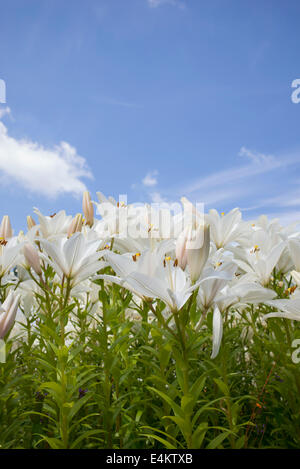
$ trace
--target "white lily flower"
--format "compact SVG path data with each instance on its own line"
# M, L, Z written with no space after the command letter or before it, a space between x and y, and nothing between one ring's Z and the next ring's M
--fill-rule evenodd
M141 235L147 238L149 227L147 223L147 208L144 204L142 207L134 204L127 205L123 202L118 203L112 198L107 199L101 193L97 192L99 203L95 202L97 213L103 218L97 222L94 228L100 237L105 238L118 238L123 239L128 238L137 238Z
M12 238L5 242L4 244L0 243L0 278L1 278L17 265L21 260L20 250L23 244L18 244L16 238Z
M288 242L288 246L291 256L293 263L297 272L300 272L300 240L298 239L290 239Z
M108 251L103 254L104 259L108 262L116 273L118 277L107 275L102 275L98 277L118 284L128 289L143 299L161 299L171 311L177 311L181 309L189 298L194 290L206 279L201 279L192 285L188 274L179 267L178 262L169 256L165 256L163 248L152 251L150 250L140 254L131 255L127 254L121 255ZM220 277L219 273L210 271L211 279Z
M230 281L231 281L237 268L236 264L232 262L226 264L218 266L214 269L215 268L209 267L205 268L203 273L202 278L201 284L198 291L197 299L197 303L199 307L202 311L206 311L211 308L214 304L216 299L220 292L225 286Z
M255 304L263 303L274 298L276 295L275 291L264 287L257 283L245 282L241 278L241 280L231 287L232 294L235 294L238 299L238 303L248 304L246 303Z
M19 285L16 290L19 295L20 293L20 303L24 311L26 316L30 315L32 309L37 307L38 305L36 294L41 295L44 293L42 291L39 287L30 277L21 281ZM18 272L20 267L18 266Z
M40 223L39 230L42 238L47 239L50 241L58 237L67 235L68 230L70 225L72 221L72 216L67 216L65 211L62 210L56 214L49 216L45 216L35 207L34 212L38 215L39 223Z
M274 233L278 233L281 229L282 228L279 223L279 220L276 218L269 220L267 216L266 215L262 215L256 220L254 220L250 222L252 227L255 231L261 229L266 232Z
M235 255L235 261L243 272L247 274L248 281L259 281L264 286L269 283L272 272L274 268L277 264L286 246L286 241L274 242L266 231L260 230L252 234L251 242L253 243L251 248L247 247L234 247L230 248Z
M43 254L41 255L53 268L60 278L64 276L71 280L71 286L73 287L77 284L93 275L103 267L103 261L99 260L103 252L98 252L99 244L99 240L93 241L87 241L82 233L76 233L70 238L60 238L53 242L42 239L40 241L42 247L47 255Z
M190 296L193 290L190 281L187 276L171 257L165 257L162 249L158 249L154 251L149 250L141 254L129 255L119 255L109 251L103 254L105 260L110 264L119 277L104 275L100 277L118 284L128 289L140 297L146 299L150 299L158 298L165 302L171 310L179 310L183 306Z
M207 223L210 225L210 235L211 239L215 244L218 249L226 246L235 241L240 240L241 236L245 236L246 224L243 223L241 213L237 207L225 215L223 212L220 217L220 215L215 209L211 209L206 216Z
M281 299L268 301L267 304L279 310L279 311L266 314L262 319L269 319L267 318L277 317L300 321L300 295L295 296L289 299Z
M146 238L141 237L137 238L128 238L130 237L122 238L114 238L114 243L113 245L115 249L122 254L127 253L145 252L146 250L154 251L157 249L163 249L164 253L170 253L174 251L175 247L175 240L171 239L167 240L164 240L153 238L149 236Z
M274 290L268 289L255 282L249 282L243 277L236 282L230 285L226 285L220 292L216 299L216 303L218 304L219 308L222 312L234 305L236 309L247 307L249 303L250 304L255 304L264 303L272 299L276 296L276 292Z

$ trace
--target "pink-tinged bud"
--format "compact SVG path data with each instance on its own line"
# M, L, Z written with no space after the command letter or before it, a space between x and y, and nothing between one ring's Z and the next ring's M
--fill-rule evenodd
M11 329L15 320L18 308L20 295L17 295L13 292L11 290L6 299L0 308L0 339L3 339Z
M23 252L26 262L27 263L29 267L33 268L37 275L41 275L42 273L39 255L37 250L31 245L31 244L27 243L23 246Z
M193 283L198 280L208 259L210 247L210 229L209 225L203 225L194 230L190 230L188 240L186 244L187 262L189 269L191 280Z
M195 206L185 197L182 197L181 200L184 210L184 220L185 226L192 226L193 229L195 229L197 225L203 223L203 212L199 212ZM203 208L201 204L201 209Z
M176 254L176 258L181 269L185 270L187 263L187 256L186 245L188 238L188 234L189 230L187 227L179 236L176 242L176 250L175 248Z
M77 214L72 221L70 225L67 233L67 237L70 238L73 234L77 232L81 232L82 228L83 221L82 216L81 214Z
M33 216L28 215L30 216L27 216L27 224L28 230L32 229L36 224L36 223L32 217Z
M2 220L0 228L0 238L7 240L13 236L13 233L9 217L8 215L4 215Z
M94 209L93 204L92 204L90 195L88 191L85 191L83 194L83 201L82 206L84 215L86 222L89 226L92 226L94 222Z

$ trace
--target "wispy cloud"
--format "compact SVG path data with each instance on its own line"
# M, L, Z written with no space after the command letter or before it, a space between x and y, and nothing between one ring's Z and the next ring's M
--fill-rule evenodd
M277 164L276 163L276 159L272 155L268 155L256 152L253 152L253 151L246 148L247 147L242 147L239 152L239 156L243 157L247 157L250 161L257 165L267 165L265 166Z
M286 190L284 180L288 175L290 187L292 169L299 168L300 162L299 154L275 156L254 151L242 146L239 152L236 165L220 171L216 171L199 179L195 179L174 187L163 188L157 187L155 192L147 194L153 200L178 200L183 194L195 202L201 202L205 204L206 210L210 207L215 207L221 209L246 206L241 210L247 212L247 219L257 212L271 213L275 214L281 218L281 211L285 220L289 219L300 210L300 191L296 182L293 190ZM295 209L295 213L290 211L289 207ZM286 211L290 214L285 216ZM277 190L281 187L280 192Z
M175 6L181 9L185 9L186 7L185 3L183 1L179 0L147 0L148 4L151 8L156 8L163 5L168 5Z
M251 219L263 213L278 218L283 225L300 219L300 181L296 180L292 181L291 174L299 175L300 159L299 152L274 156L274 155L254 151L243 146L238 153L235 165L223 170L214 172L201 178L188 181L180 185L166 187L162 187L158 184L157 177L158 171L150 172L142 179L142 187L146 191L146 195L151 202L161 203L166 202L178 202L181 196L187 196L191 201L205 204L205 211L213 207L222 211L236 207L240 207L246 219ZM141 184L132 184L133 189L141 189ZM150 189L155 186L155 190Z
M274 217L280 218L281 222L286 221L300 220L300 191L299 187L294 188L282 191L279 195L268 197L263 197L259 199L255 205L241 209L244 211L255 212L262 211L269 214Z
M93 178L92 174L88 168L85 159L77 154L76 149L66 142L62 142L50 150L41 145L30 140L18 140L8 135L7 129L1 121L0 123L0 167L1 183L5 182L8 184L14 183L30 192L37 193L49 197L55 197L64 193L71 193L75 195L81 194L86 188L85 184L81 180L82 177Z
M279 219L280 223L281 224L286 226L287 225L295 224L295 225L299 226L300 222L300 210L298 210L293 211L288 211L280 212L276 211L272 212L268 212L268 215L269 219Z
M201 191L224 187L230 183L240 183L242 180L278 169L291 163L290 159L279 159L272 156L254 152L242 146L238 156L245 157L250 160L250 164L239 166L216 172L210 175L187 184L181 188L181 191L190 194L197 191Z
M147 187L152 187L156 185L157 185L157 179L158 171L155 170L155 171L148 172L144 178L142 180L142 184Z

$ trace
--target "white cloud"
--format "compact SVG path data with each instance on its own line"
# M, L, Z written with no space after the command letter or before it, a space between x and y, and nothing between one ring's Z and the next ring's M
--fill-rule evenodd
M75 195L81 194L86 188L85 184L81 181L82 177L92 178L92 174L88 168L85 159L77 154L76 149L66 142L62 142L58 145L51 149L46 148L38 143L27 140L18 140L8 135L7 129L1 121L0 124L0 168L1 182L16 183L23 188L31 192L50 197L55 197L64 193L71 193Z
M158 171L154 170L156 171L148 172L147 174L142 180L143 185L148 187L152 187L156 185L157 184L157 180L156 176L158 175Z
M167 201L164 197L163 198L159 192L152 192L151 194L150 192L151 201L154 203L162 203Z
M148 4L151 8L156 8L163 5L169 5L179 7L180 9L184 9L185 7L185 5L183 1L179 0L147 0Z
M0 119L1 119L6 115L10 115L11 113L11 112L10 108L6 106L7 107L1 108L0 109Z

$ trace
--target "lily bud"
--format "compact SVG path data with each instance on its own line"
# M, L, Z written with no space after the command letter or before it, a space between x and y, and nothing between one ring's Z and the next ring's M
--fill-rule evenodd
M186 245L188 238L189 229L187 227L179 236L176 242L176 246L175 250L176 254L176 258L178 262L178 265L182 268L180 269L185 270L187 263L187 256Z
M86 222L90 227L93 225L94 221L94 209L93 204L92 204L90 195L88 191L85 191L83 194L83 201L82 206L84 215Z
M196 282L199 278L205 265L209 255L210 245L210 229L209 225L202 225L194 230L190 229L189 237L186 243L187 262L192 282Z
M33 268L37 275L41 275L42 273L39 255L38 252L31 244L28 243L24 245L23 249L23 253L26 261L29 267Z
M184 226L191 226L194 230L199 223L200 223L203 218L201 214L202 213L199 213L197 209L186 197L182 197L181 200L184 210L184 221L186 225Z
M16 295L14 292L10 291L10 292L6 299L0 308L0 339L4 338L10 330L15 320L18 308L20 295Z
M81 214L77 214L72 221L70 225L67 233L67 237L70 238L73 234L77 232L81 232L82 228L82 222L83 224L82 216Z
M28 217L27 215L27 225L29 231L34 226L36 225L36 224L33 218L31 218L33 217L29 215Z
M6 240L12 237L13 235L13 233L9 217L8 215L4 215L2 220L0 228L0 238Z

